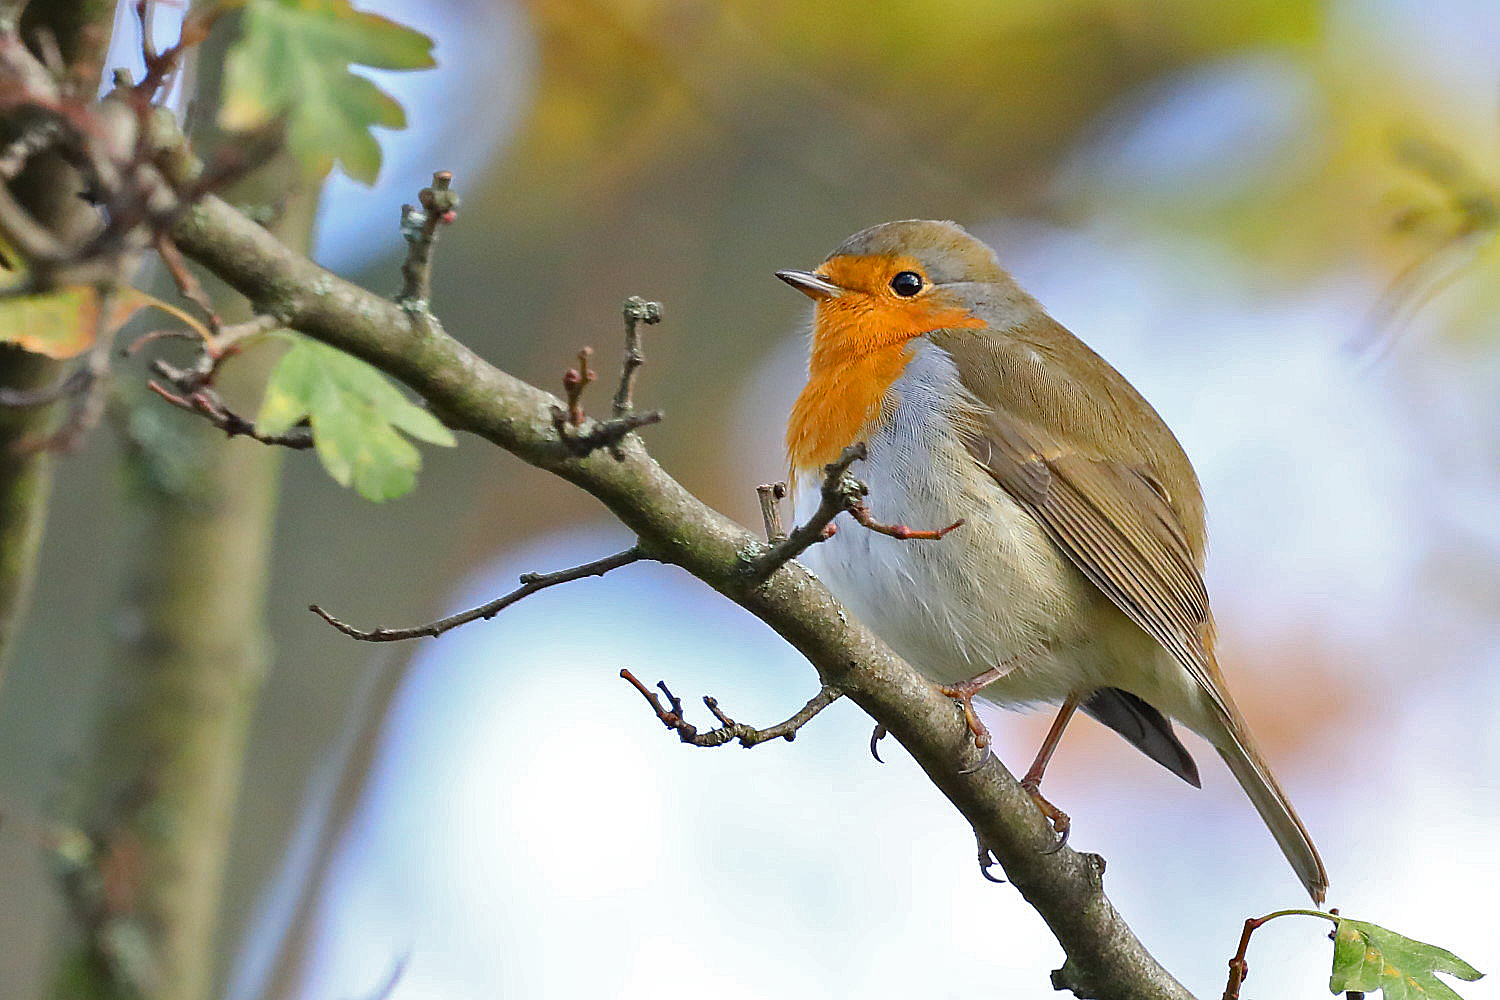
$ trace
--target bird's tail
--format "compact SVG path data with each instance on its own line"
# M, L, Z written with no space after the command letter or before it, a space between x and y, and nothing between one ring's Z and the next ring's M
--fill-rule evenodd
M1232 724L1223 731L1227 739L1216 748L1270 830L1285 856L1316 903L1322 905L1327 889L1329 876L1308 832L1242 724Z

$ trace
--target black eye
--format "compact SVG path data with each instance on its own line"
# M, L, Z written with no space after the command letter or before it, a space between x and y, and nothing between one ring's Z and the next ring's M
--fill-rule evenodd
M890 287L898 296L907 297L915 295L922 290L924 283L922 277L914 271L904 271L897 274L891 279Z

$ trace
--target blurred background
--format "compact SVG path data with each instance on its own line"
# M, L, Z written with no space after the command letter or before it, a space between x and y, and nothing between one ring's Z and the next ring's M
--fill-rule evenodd
M655 456L700 498L756 526L755 484L782 478L781 430L801 377L810 309L771 272L813 265L856 228L903 216L955 219L990 241L1025 286L1141 389L1181 437L1204 482L1212 539L1209 572L1230 684L1329 863L1332 906L1450 949L1492 974L1500 964L1488 908L1500 886L1494 843L1500 824L1500 319L1500 13L1491 0L1114 0L808 4L686 0L384 1L364 5L435 36L438 69L380 78L406 104L412 128L384 136L387 163L375 191L333 178L319 227L318 259L377 290L398 288L398 208L438 169L452 169L465 204L438 247L434 303L448 330L499 366L552 390L581 345L609 372L622 342L619 302L632 293L663 301L666 321L649 329L638 399L669 414L645 435ZM679 745L616 674L622 666L758 725L782 720L817 690L814 673L767 629L674 569L643 565L548 592L436 641L373 648L341 637L305 611L314 600L360 626L413 624L509 590L517 574L596 558L626 541L592 499L478 441L428 450L417 491L382 507L337 488L307 454L286 461L268 615L275 656L254 719L226 895L223 994L236 1000L341 1000L386 994L395 998L651 996L684 988L723 996L1044 996L1062 953L1016 892L978 877L970 831L895 745L872 762L867 718L841 702L790 743L708 752ZM1107 857L1109 895L1159 958L1199 995L1217 994L1244 918L1306 901L1280 854L1218 759L1191 737L1206 787L1193 791L1091 721L1072 727L1049 773L1049 797L1074 817L1072 845ZM127 542L111 529L121 494L115 441L103 432L60 468L34 608L0 700L0 800L8 817L50 817L71 794L119 618ZM0 845L0 996L42 996L63 905L35 840L9 822ZM1256 935L1246 997L1326 997L1329 949L1322 923L1285 920ZM1001 759L1024 768L1050 716L993 717ZM1460 990L1466 998L1500 997L1495 976Z

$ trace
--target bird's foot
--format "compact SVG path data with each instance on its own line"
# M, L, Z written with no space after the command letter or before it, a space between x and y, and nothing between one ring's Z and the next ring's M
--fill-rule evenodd
M1057 853L1066 845L1070 831L1071 823L1070 817L1043 797L1039 790L1039 782L1028 776L1021 781L1021 785L1029 794L1041 813L1047 820L1058 837L1054 846L1044 853Z

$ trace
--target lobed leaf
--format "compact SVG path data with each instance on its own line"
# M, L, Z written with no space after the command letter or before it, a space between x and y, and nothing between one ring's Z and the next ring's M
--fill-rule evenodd
M220 126L233 131L257 129L283 116L287 123L287 145L298 159L320 175L339 162L349 177L370 184L377 177L382 157L371 127L403 128L407 120L399 103L367 78L349 71L352 64L399 71L433 66L432 40L422 33L375 14L355 10L348 0L248 0L244 7L240 37L227 55L224 96L219 116Z
M357 358L306 338L298 337L271 373L256 425L267 434L281 434L306 418L311 426L315 449L327 473L343 486L351 486L366 499L380 501L398 497L412 490L421 459L419 451L402 434L440 446L454 446L454 436L431 413L411 403L381 372Z
M1439 971L1469 982L1481 978L1481 973L1446 949L1409 938L1374 924L1340 917L1336 929L1330 991L1335 994L1351 991L1383 991L1385 1000L1463 1000L1454 990L1435 976Z

